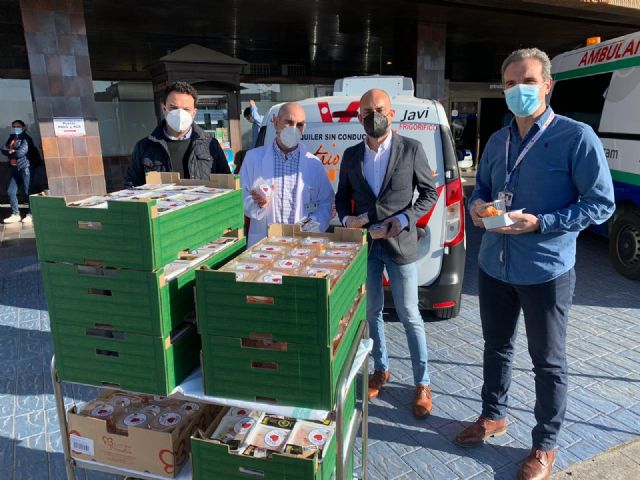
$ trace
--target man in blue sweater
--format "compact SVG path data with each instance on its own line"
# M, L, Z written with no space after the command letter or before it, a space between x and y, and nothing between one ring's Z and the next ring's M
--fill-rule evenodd
M486 439L506 432L507 395L511 380L513 354L519 314L523 310L529 351L535 376L536 405L534 410L537 424L532 431L532 449L520 468L519 480L541 480L549 477L556 456L555 445L565 414L567 399L567 383L566 335L568 316L575 285L574 269L577 235L591 224L601 224L611 216L615 208L612 182L602 144L590 126L553 113L545 99L551 90L550 60L544 52L534 48L514 51L503 63L502 74L506 102L515 117L510 124L492 135L480 160L475 189L469 201L471 217L476 226L482 227L479 205L500 198L505 199L513 225L484 232L479 255L479 302L484 341L484 379L481 417L456 436L457 445L468 447L482 444Z

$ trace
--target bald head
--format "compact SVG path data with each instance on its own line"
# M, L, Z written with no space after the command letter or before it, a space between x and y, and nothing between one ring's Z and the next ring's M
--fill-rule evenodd
M386 91L379 89L372 89L364 93L360 100L358 120L364 125L368 137L384 139L388 133L396 111L391 107L391 100ZM377 113L375 121L371 123L372 117L369 122L365 123L365 119L374 113ZM375 130L370 127L374 125L381 125ZM384 126L385 122L380 116L386 117L386 130Z
M277 120L278 121L284 118L294 116L297 118L301 118L304 123L306 116L303 107L299 103L295 102L284 103L280 109L278 113Z
M279 138L280 132L287 127L295 127L303 134L306 123L306 115L302 106L296 102L291 102L283 105L280 109L277 116L273 120L276 133L276 140L278 144L283 151L289 151L294 149L292 148L288 148L284 145L282 143Z

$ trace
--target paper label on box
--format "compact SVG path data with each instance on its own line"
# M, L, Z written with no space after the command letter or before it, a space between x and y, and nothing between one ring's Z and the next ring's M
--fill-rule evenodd
M70 434L70 444L71 450L77 453L84 454L91 456L94 456L94 443L92 439L87 438L79 436L74 434Z

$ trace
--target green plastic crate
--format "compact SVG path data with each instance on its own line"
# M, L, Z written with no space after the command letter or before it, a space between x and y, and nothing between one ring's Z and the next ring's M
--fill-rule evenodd
M237 480L243 480L259 478L265 480L331 480L335 476L337 451L335 434L331 439L324 453L324 460L320 463L315 459L304 459L275 454L269 459L261 459L239 455L229 453L228 446L220 444L207 440L221 419L222 413L213 424L204 432L199 432L191 438L191 444L193 471L193 480L210 480L214 479ZM345 414L344 418L345 434L356 411L356 382L354 382L347 396L345 403ZM353 471L353 459L347 467L347 473Z
M355 341L360 327L366 316L366 296L363 296L351 321L334 355L332 346L323 346L289 343L285 345L273 345L273 349L249 348L251 339L246 339L206 335L202 336L204 390L206 395L293 406L302 408L332 410L336 400L338 381L350 351L357 346Z
M194 312L195 268L166 283L162 269L152 272L124 269L117 269L53 262L42 262L42 270L51 324L59 323L84 327L101 326L144 335L166 336ZM220 266L241 252L246 244L246 239L242 236L238 241L209 259L203 265L214 268Z
M207 185L222 188L236 188L233 192L158 216L155 200L145 202L109 201L107 209L68 207L63 197L53 197L34 195L30 197L38 254L40 261L54 261L78 264L99 264L104 266L152 271L162 267L175 259L180 251L192 249L221 236L226 230L243 228L244 223L242 194L238 178L231 175L213 175ZM196 185L204 182L184 180L170 183ZM167 176L162 183L167 183L175 177ZM156 177L147 176L147 181Z
M198 323L201 334L241 338L258 336L284 342L323 346L329 345L337 332L339 322L363 290L366 278L367 262L367 249L365 244L354 260L332 289L328 278L283 277L283 282L279 285L249 282L237 282L233 272L198 270L196 274L197 308ZM364 230L337 228L333 234L321 234L337 241L365 242ZM286 229L282 232L272 227L295 227L288 225L271 225L269 236L291 236L292 231Z
M58 374L61 380L98 386L110 386L129 391L157 395L167 395L198 366L200 342L196 327L191 324L186 324L175 332L173 337L158 337L111 330L85 328L72 325L59 324L52 325L54 349Z

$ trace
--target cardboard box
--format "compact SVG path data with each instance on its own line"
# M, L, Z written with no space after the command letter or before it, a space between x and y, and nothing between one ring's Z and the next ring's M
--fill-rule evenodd
M235 273L200 269L196 273L196 301L199 331L203 335L212 335L239 338L267 338L274 341L321 346L329 346L338 330L340 321L351 307L362 292L366 278L367 262L366 231L359 229L336 228L334 233L313 233L301 232L298 225L270 225L268 236L325 237L335 241L361 242L363 247L333 287L328 278L283 277L282 285L236 281Z
M156 206L156 200L144 201L108 201L106 209L72 207L67 205L65 198L36 195L30 196L38 253L41 261L67 262L75 264L95 264L109 267L126 268L150 271L156 270L176 259L178 253L186 249L194 249L213 239L220 237L225 231L244 228L243 197L238 177L231 175L211 175L210 181L194 180L182 180L177 172L165 173L151 172L146 177L147 183L170 183L193 186L203 185L234 190L223 195L160 215Z
M211 480L215 479L234 480L245 480L249 478L262 478L270 480L329 480L335 475L337 451L335 433L324 450L322 462L319 462L317 457L306 459L278 454L274 454L269 458L256 458L230 453L228 445L221 444L209 439L209 438L227 411L223 410L216 417L212 424L205 430L198 430L191 438L193 473L193 480ZM345 401L344 419L345 433L356 411L356 383L354 381ZM350 462L347 471L351 471L354 463Z
M186 423L169 432L161 432L139 427L129 427L126 435L114 433L108 427L107 421L78 414L75 405L68 413L68 424L72 457L139 471L174 479L188 457L190 448L190 436L198 429L206 428L213 418L211 405L201 404L201 410Z

